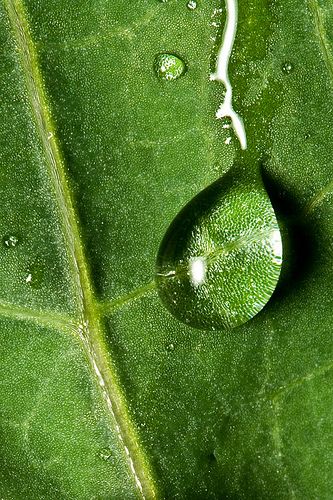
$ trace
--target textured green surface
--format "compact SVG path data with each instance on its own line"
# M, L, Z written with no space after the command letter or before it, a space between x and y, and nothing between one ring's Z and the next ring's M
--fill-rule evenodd
M333 257L332 163L331 154L333 109L332 4L327 0L251 0L241 3L239 28L230 68L236 109L244 119L250 149L241 155L236 138L213 117L223 97L222 85L207 78L216 52L212 38L220 38L224 18L213 10L225 6L217 0L201 1L193 12L180 0L91 1L48 0L2 0L0 11L1 88L0 113L1 237L17 236L18 245L0 247L1 379L1 497L5 499L123 499L140 497L139 481L147 498L331 498L333 476L332 363ZM282 227L286 260L278 290L262 312L243 326L228 332L204 332L181 325L162 305L152 284L157 250L168 226L184 205L230 168L235 157L248 167L249 180L260 170ZM175 81L164 81L156 77L154 62L157 54L176 53L186 62L187 72Z

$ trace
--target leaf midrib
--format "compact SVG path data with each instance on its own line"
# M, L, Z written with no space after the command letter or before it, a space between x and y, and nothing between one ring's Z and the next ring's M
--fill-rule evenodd
M76 332L86 353L108 409L115 421L115 427L122 445L128 466L133 478L143 497L148 498L156 498L156 490L144 451L139 445L139 441L128 413L126 402L103 340L103 332L101 324L101 311L95 299L88 264L83 247L76 213L71 192L68 186L66 169L56 132L48 105L42 77L38 62L38 56L30 33L28 21L24 6L21 0L3 0L12 26L16 43L18 47L32 110L45 155L48 171L60 211L64 240L74 284L74 292L78 301L80 320ZM27 317L26 310L12 306L12 310L4 308L13 317ZM41 312L34 315L29 316L42 324L46 324L46 313ZM51 324L63 325L67 322L65 318L60 318L52 313Z

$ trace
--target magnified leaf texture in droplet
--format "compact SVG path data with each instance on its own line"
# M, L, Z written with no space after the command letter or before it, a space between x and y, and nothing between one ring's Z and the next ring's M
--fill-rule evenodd
M204 190L183 209L172 223L165 236L158 253L156 278L161 299L172 314L185 323L196 328L205 329L231 328L239 325L250 319L260 311L271 297L279 278L282 261L282 248L281 237L274 211L268 196L261 182L257 180L244 181L240 175L228 174Z
M185 73L186 67L184 61L179 57L173 54L164 53L162 54L158 54L155 59L155 70L158 77L162 80L170 81L175 80Z

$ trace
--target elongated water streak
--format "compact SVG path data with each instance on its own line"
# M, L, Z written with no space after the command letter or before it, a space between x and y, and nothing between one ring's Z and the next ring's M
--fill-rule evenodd
M222 43L218 53L215 73L211 73L211 80L220 81L225 85L226 91L225 98L223 102L216 113L216 117L219 119L227 116L231 118L232 124L235 132L240 142L241 147L243 150L247 148L246 132L242 118L237 114L233 108L232 101L232 88L228 74L228 65L234 42L237 28L238 16L238 9L237 0L226 0L227 15L225 28L224 30Z

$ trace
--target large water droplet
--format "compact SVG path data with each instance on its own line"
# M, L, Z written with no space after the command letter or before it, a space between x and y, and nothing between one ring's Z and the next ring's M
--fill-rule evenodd
M19 241L19 238L15 235L11 234L13 235L6 235L3 239L3 243L6 248L12 248L16 247Z
M159 250L156 267L156 281L160 298L171 313L180 320L189 325L201 329L220 329L238 326L255 316L264 306L272 295L279 278L282 261L282 242L277 220L268 196L263 185L259 179L247 181L237 174L229 173L196 196L179 214L167 231Z
M167 53L158 54L155 59L155 70L158 77L163 80L170 81L175 80L185 73L186 66L183 60L176 55Z

